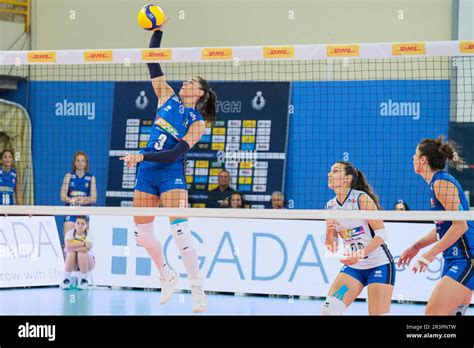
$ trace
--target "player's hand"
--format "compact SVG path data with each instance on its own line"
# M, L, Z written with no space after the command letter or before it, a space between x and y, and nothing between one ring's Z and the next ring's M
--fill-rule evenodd
M155 31L159 30L162 31L163 31L163 30L167 25L167 24L169 21L169 17L166 17L166 18L161 26L158 27L160 28L155 29Z
M417 264L412 267L412 271L415 273L419 272L420 273L424 272L426 271L428 266L436 257L436 256L433 252L429 251L425 253L418 259Z
M143 154L127 154L124 156L119 158L120 160L124 160L126 165L130 168L134 166L138 163L143 161Z
M354 264L365 257L365 253L363 249L356 252L349 252L347 250L344 254L345 258L340 259L341 263L342 263L349 266Z
M78 198L70 198L68 202L70 206L75 207L73 206L78 206L80 205L79 200Z
M411 260L418 254L419 250L419 249L414 246L411 246L403 252L398 261L398 267L404 267L410 265Z

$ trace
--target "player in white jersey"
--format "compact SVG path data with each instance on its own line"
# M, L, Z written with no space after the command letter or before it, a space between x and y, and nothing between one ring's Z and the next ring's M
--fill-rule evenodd
M326 248L333 253L338 253L338 237L342 237L344 244L344 258L340 259L344 265L330 288L327 298L323 306L321 314L326 315L342 315L346 309L359 295L366 285L368 289L368 303L370 315L380 315L389 313L395 278L395 268L394 261L385 243L387 239L387 234L382 220L355 220L351 219L335 220L326 220L327 227L326 234ZM336 193L335 197L326 203L326 209L337 210L379 210L379 206L377 197L368 183L363 173L348 162L336 162L328 174L328 187Z

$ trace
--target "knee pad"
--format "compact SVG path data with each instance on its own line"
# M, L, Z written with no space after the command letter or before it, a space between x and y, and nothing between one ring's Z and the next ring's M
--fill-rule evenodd
M171 226L172 236L175 243L181 253L185 253L194 250L194 246L192 238L188 220L176 220Z
M467 310L469 306L470 305L462 304L461 304L450 314L456 316L461 316L465 315Z
M151 223L145 224L136 224L136 229L134 233L137 243L145 248L149 248L152 247L158 243L157 239L155 238L154 231L154 224L152 221Z
M328 295L325 302L322 307L321 314L322 315L342 315L345 311L347 307L346 306L343 301L340 300L335 297L329 296Z

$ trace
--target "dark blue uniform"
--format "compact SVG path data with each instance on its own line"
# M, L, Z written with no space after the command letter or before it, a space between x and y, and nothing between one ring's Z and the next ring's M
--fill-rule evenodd
M154 120L148 142L145 148L140 151L140 153L151 152L155 152L172 149L184 136L192 124L197 121L205 121L197 109L185 107L178 96L173 95L161 106L157 110L157 114ZM170 163L150 162L141 162L138 169L137 179L135 189L140 191L158 196L167 191L175 189L187 189L186 181L184 173L184 164L185 156L183 155L174 162Z
M443 256L445 260L442 275L446 275L474 291L474 288L474 224L472 221L467 221L468 229L457 241L443 252ZM439 180L445 180L454 184L458 190L458 195L460 203L459 210L469 210L469 205L462 188L457 180L446 171L437 171L434 175L430 184L431 206L431 210L444 211L444 208L435 195L434 188L435 182ZM436 230L440 240L452 225L452 221L436 221Z
M15 168L11 168L8 172L3 171L0 166L0 205L15 205L15 191L17 183L17 173Z
M91 197L91 187L93 176L91 173L86 172L83 177L79 177L75 172L70 172L71 175L67 195L69 198L84 197ZM76 222L76 216L66 216L64 221Z

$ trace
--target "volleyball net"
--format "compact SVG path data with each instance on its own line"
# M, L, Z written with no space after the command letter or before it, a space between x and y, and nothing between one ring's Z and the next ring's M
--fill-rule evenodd
M447 169L460 180L469 197L473 183L470 133L473 124L472 101L472 42L438 42L252 47L60 51L0 52L1 100L0 149L11 149L19 180L18 194L23 205L62 206L61 191L65 175L73 171L73 157L77 151L85 152L88 160L87 173L94 175L97 194L95 206L131 207L138 168L128 168L120 158L126 153L136 153L146 145L152 128L157 104L145 63L159 62L171 87L178 92L182 82L196 75L206 78L217 95L217 120L214 125L207 125L204 135L187 155L185 178L189 193L189 207L209 207L209 191L218 187L220 170L227 169L231 187L243 194L245 208L270 208L273 191L285 193L286 207L296 209L322 209L334 193L327 188L327 173L336 161L350 161L363 172L379 197L383 208L390 211L400 199L413 210L429 210L429 187L413 170L412 157L419 141L424 138L436 138L441 134L461 145L460 155L465 158L465 166Z

